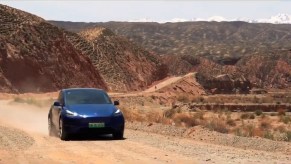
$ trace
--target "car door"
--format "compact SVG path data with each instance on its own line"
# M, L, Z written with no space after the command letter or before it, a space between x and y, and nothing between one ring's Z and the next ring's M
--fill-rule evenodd
M64 100L63 93L64 92L60 91L57 101L58 102L59 102L61 106L53 106L52 114L52 118L54 125L58 126L55 128L58 128L59 124L59 119L60 113L64 104Z

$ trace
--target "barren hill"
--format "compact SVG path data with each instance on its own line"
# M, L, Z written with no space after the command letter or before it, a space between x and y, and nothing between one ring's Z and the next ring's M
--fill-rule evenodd
M82 49L86 50L94 65L97 70L99 70L106 83L108 84L110 90L116 91L140 90L145 88L153 82L160 79L164 78L167 74L167 69L162 63L159 59L159 57L145 50L141 47L129 41L125 38L114 34L111 30L98 27L88 29L79 33L85 40L80 39L74 39L76 40L71 42L77 47L83 45ZM72 38L77 38L77 36L71 33Z
M53 91L65 87L96 87L106 89L106 85L88 57L80 51L72 46L71 42L67 39L64 31L40 18L31 14L2 5L0 5L0 86L1 84L0 91L5 92L40 92Z

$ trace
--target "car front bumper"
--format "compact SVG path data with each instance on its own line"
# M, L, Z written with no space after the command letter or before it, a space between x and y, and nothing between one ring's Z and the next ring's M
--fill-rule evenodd
M73 117L67 116L63 117L63 126L64 130L68 133L93 133L106 134L110 134L115 132L119 132L124 130L124 125L125 123L124 118L121 114L120 116L102 117L89 117L85 118L79 117ZM104 127L92 128L89 127L89 123L104 123Z

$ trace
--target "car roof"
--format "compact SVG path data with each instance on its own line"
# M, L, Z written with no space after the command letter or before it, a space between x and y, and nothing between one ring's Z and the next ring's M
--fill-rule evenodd
M60 91L66 92L76 90L91 90L104 91L103 89L95 88L65 88L67 89L63 89Z

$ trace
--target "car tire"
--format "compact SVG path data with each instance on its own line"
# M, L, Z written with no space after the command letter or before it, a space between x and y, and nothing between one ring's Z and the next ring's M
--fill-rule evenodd
M123 136L124 132L122 131L117 132L113 133L113 137L115 140L119 140L123 139Z
M59 133L59 138L62 140L68 140L69 136L68 134L63 127L64 123L63 125L63 121L61 117L59 120L59 131L58 135Z
M51 117L48 117L48 128L49 136L55 137L59 136L57 134L57 131L55 127L52 123Z

